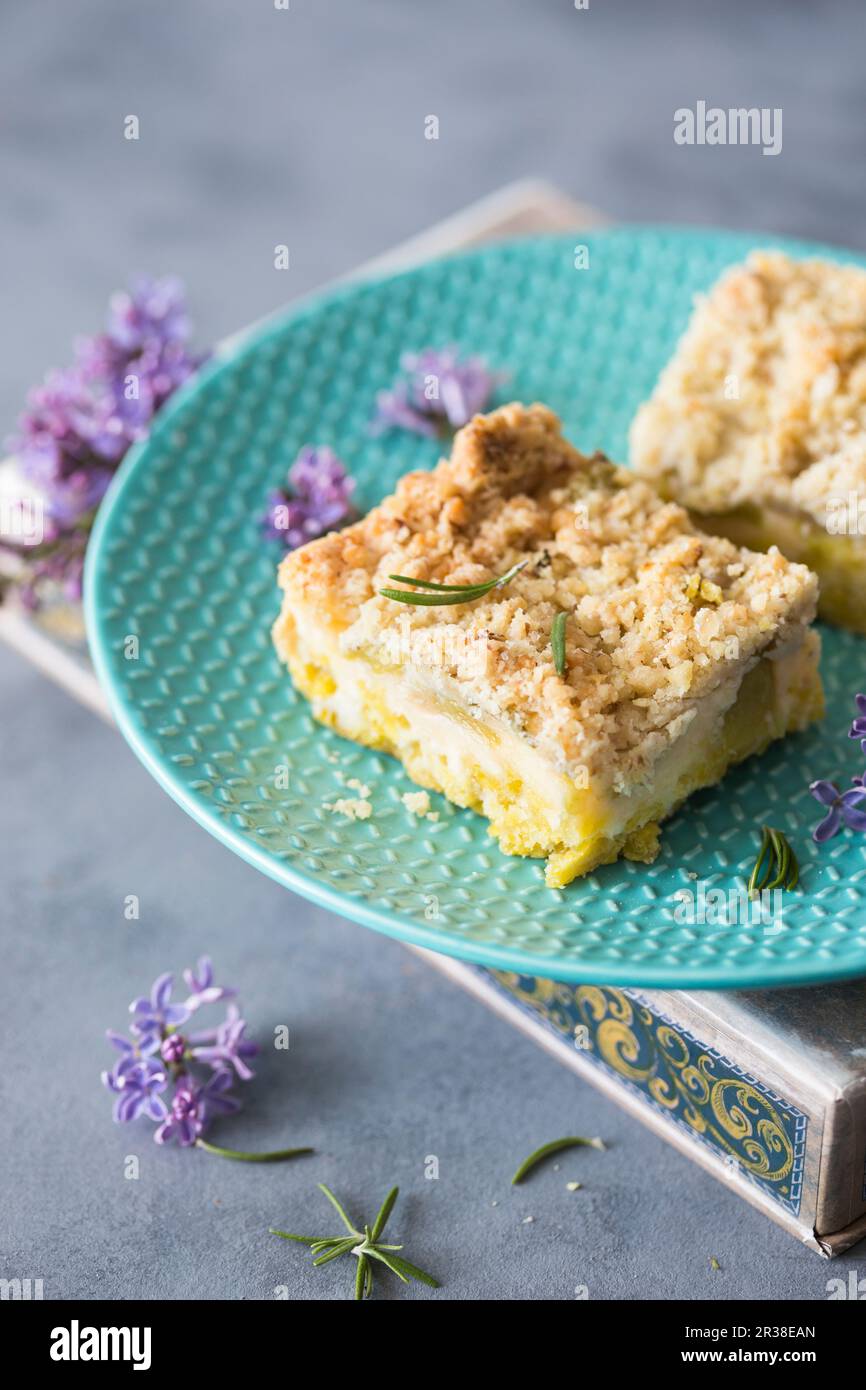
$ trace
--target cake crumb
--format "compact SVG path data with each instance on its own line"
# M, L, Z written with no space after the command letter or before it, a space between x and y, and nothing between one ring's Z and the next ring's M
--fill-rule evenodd
M332 813L339 813L351 820L367 820L372 814L372 805L368 800L361 798L341 798L332 803L324 803L324 809Z
M346 784L349 788L356 791L361 799L366 799L370 797L372 790L357 778L349 778Z
M430 810L430 803L429 794L425 791L403 793L400 799L407 810L418 816L427 816Z
M581 1190L583 1185L577 1181L569 1181L566 1185L567 1190L570 1192Z

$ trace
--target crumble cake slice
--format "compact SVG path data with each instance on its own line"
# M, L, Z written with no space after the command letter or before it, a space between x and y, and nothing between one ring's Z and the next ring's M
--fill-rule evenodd
M657 825L694 789L716 782L729 766L822 714L818 637L808 626L814 615L817 581L804 566L790 563L775 549L760 555L697 531L680 505L663 501L647 483L598 454L585 458L563 437L557 417L541 405L512 404L474 419L455 436L451 460L402 478L394 493L359 522L292 552L280 565L283 608L272 632L277 650L319 719L348 738L395 754L415 781L483 814L505 853L547 858L547 883L556 888L621 854L650 861L657 851ZM415 606L381 596L383 587L423 592L392 576L450 585L489 582L521 562L524 566L506 585L454 606ZM553 619L566 613L564 672L559 675L550 643Z
M806 563L820 578L819 616L864 633L866 628L866 270L822 260L797 261L780 252L760 251L724 274L707 296L698 299L691 322L649 401L637 412L630 435L634 466L666 495L689 508L699 526L760 550L776 543L790 559Z

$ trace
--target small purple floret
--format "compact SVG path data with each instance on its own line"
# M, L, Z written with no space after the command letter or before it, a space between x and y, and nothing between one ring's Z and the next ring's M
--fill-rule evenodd
M155 1121L162 1121L168 1112L160 1093L166 1089L168 1083L164 1069L152 1058L140 1057L127 1053L117 1062L111 1072L104 1072L101 1076L106 1087L117 1095L114 1110L114 1119L121 1123L130 1122L142 1114Z
M187 1045L184 1037L179 1033L173 1033L164 1039L160 1048L160 1055L164 1063L168 1066L178 1066L183 1061Z
M266 538L280 540L287 550L292 550L343 525L355 515L351 500L355 483L347 474L344 466L333 450L326 446L304 446L288 472L288 487L274 490L268 496L267 509L262 524Z
M170 999L174 977L168 973L160 976L153 984L150 996L137 999L130 1006L130 1011L134 1016L130 1027L132 1032L139 1040L141 1046L152 1050L158 1045L168 1029L174 1028L188 1019L190 1012L186 1005L171 1004Z
M812 783L809 789L811 793L820 803L828 808L827 814L813 832L813 838L817 843L822 843L833 837L843 824L852 830L860 832L866 831L866 810L858 809L866 797L866 788L861 782L845 792L840 792L834 783L824 780L819 780Z
M155 1141L160 1144L164 1144L175 1138L182 1147L192 1146L202 1133L205 1125L204 1113L200 1101L200 1087L188 1077L183 1077L177 1084L168 1115L159 1126L154 1135Z
M217 1002L234 996L237 991L233 989L215 986L212 964L210 958L201 956L194 971L189 969L183 972L183 977L191 993L185 1004L186 1008L191 1012L205 1004Z
M861 743L861 750L866 754L866 695L859 693L855 696L855 703L859 712L858 716L852 721L848 737L855 739L859 739Z
M482 357L460 358L457 347L449 346L442 349L426 348L418 352L405 352L399 362L405 379L398 380L390 390L378 392L373 426L378 432L392 427L406 429L428 437L436 437L444 424L457 430L487 406L494 391L504 378L504 374L492 372Z
M244 1036L247 1026L235 1003L228 1004L224 1022L194 1034L177 1031L197 1010L230 999L237 991L214 984L213 966L207 957L201 957L195 968L183 971L190 994L183 1004L172 1003L172 974L159 975L148 996L137 998L131 1005L130 1037L110 1030L106 1037L119 1055L112 1069L102 1073L103 1084L115 1095L114 1120L125 1124L143 1115L158 1125L154 1137L161 1145L173 1140L185 1147L193 1145L214 1118L235 1112L241 1105L231 1091L236 1078L249 1081L253 1074L246 1061L257 1053L259 1047Z
M260 1050L255 1043L243 1037L246 1025L235 1005L229 1004L225 1022L217 1029L194 1035L192 1055L215 1068L233 1068L241 1080L250 1080L254 1074L246 1064L246 1059L255 1056Z

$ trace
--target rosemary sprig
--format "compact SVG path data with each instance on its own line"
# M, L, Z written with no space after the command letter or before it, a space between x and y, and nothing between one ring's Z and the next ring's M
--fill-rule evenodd
M771 827L763 826L761 846L748 883L748 898L753 898L762 892L780 888L791 892L799 881L799 867L797 859L785 835Z
M422 606L446 606L470 602L506 585L527 565L529 559L524 559L501 576L485 583L470 585L450 585L413 578L397 574L389 574L388 578L396 582L414 586L414 591L387 588L379 590L380 595L392 600ZM417 592L417 590L428 590L433 592Z
M550 639L555 669L560 677L564 676L566 669L565 635L567 616L566 612L558 612L553 621Z
M552 1155L568 1148L586 1146L601 1150L606 1148L600 1137L590 1138L568 1136L551 1142L541 1147L528 1156L517 1170L512 1179L512 1185L519 1184L540 1163Z
M371 1295L373 1284L373 1261L382 1264L405 1283L413 1279L433 1288L441 1287L433 1276L398 1255L403 1245L383 1244L380 1239L397 1199L399 1190L396 1186L386 1196L372 1226L365 1224L363 1231L356 1228L342 1205L326 1185L319 1183L319 1188L335 1209L349 1235L323 1238L307 1237L269 1227L269 1233L294 1242L307 1245L314 1257L313 1266L319 1267L346 1254L353 1254L358 1260L355 1282L355 1298L358 1302Z

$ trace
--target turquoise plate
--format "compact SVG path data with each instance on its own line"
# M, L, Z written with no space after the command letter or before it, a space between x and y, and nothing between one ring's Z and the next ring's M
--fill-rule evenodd
M86 610L93 657L119 725L139 757L180 806L242 857L296 892L376 930L487 966L576 982L675 987L750 987L801 983L866 974L865 842L847 830L819 850L809 836L821 812L807 785L818 776L847 782L861 767L858 745L846 737L856 689L866 684L861 638L824 631L828 716L822 728L789 739L730 773L720 787L694 796L664 830L662 852L653 867L618 862L557 892L544 888L541 862L502 856L479 817L434 797L439 823L413 818L399 798L413 787L396 761L345 742L317 725L273 654L268 630L279 606L274 574L279 554L256 527L266 498L305 443L331 444L356 475L360 506L375 504L404 471L435 464L437 444L402 432L373 438L368 428L376 391L392 383L402 350L454 342L511 374L498 399L542 400L560 414L575 444L626 459L628 426L685 326L693 295L755 246L772 244L839 257L837 250L762 237L626 227L588 237L589 269L576 269L574 236L513 242L433 263L393 278L356 285L303 304L232 341L162 414L149 439L129 453L101 509L87 559ZM735 894L752 866L762 821L785 830L802 861L802 891L784 896L783 920L772 927L747 921ZM323 808L347 791L350 777L371 787L371 819L352 822ZM735 895L701 912L699 893L712 887Z

